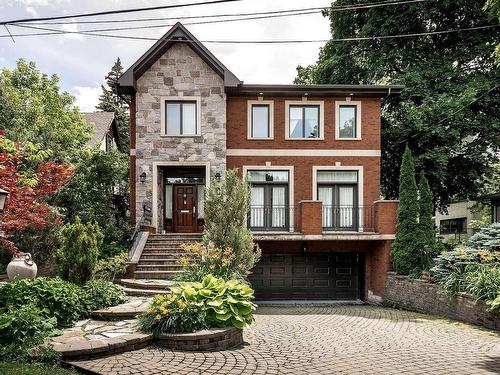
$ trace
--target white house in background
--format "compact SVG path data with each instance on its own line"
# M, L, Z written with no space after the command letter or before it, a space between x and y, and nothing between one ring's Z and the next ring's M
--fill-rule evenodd
M87 143L87 146L91 148L98 148L101 150L106 152L114 148L120 149L119 135L114 112L82 112L82 115L85 117L86 121L94 127L94 131L91 138Z
M481 217L481 212L475 212L473 208L478 203L475 201L461 200L452 202L448 207L448 214L442 214L436 211L435 216L435 224L438 229L439 236L446 240L457 240L457 241L466 239L473 234L473 229L471 226L471 220L479 220Z

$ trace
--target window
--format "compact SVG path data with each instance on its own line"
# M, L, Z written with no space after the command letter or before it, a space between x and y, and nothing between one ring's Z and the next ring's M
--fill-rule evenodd
M165 136L193 136L200 135L200 99L197 97L162 97L161 112L161 133Z
M251 138L270 138L269 123L269 105L264 104L262 105L258 104L254 104L252 107L252 119Z
M317 171L317 192L318 200L322 201L323 205L322 210L323 227L326 229L343 230L356 230L359 223L357 195L358 189L358 171Z
M335 131L336 139L345 140L361 140L361 101L345 101L343 102L336 102L335 106L336 112L336 116L335 123L336 121Z
M259 140L260 139L273 139L273 116L274 102L271 100L266 101L262 100L250 100L247 102L248 114L247 138Z
M319 127L320 109L319 105L289 105L289 138L319 138Z
M248 178L251 184L251 202L250 209L249 226L254 229L263 230L283 230L289 228L289 207L288 203L289 185L289 171L248 171Z
M451 234L466 233L467 231L467 219L465 218L456 218L452 219L440 220L440 234Z
M339 138L356 138L356 124L357 120L356 111L356 105L341 105L339 108Z

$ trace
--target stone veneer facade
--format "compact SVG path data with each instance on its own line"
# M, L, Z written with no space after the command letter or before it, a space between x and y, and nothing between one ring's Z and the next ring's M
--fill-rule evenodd
M136 163L137 177L146 172L146 182L136 184L136 219L140 220L143 214L143 204L151 208L156 200L156 210L152 210L156 218L156 225L161 227L162 215L162 205L161 194L155 193L158 198L154 199L153 188L153 174L157 174L157 189L161 188L162 175L158 165L172 163L187 164L204 166L209 163L211 176L226 169L226 98L223 79L187 45L179 43L174 45L145 72L137 81L136 108ZM161 135L161 97L178 97L182 101L182 96L199 97L201 104L201 134L197 136L187 136L167 137ZM146 221L144 225L154 225L154 215Z

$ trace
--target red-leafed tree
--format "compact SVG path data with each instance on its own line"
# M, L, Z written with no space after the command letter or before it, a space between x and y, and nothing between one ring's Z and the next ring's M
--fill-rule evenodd
M60 222L61 218L47 201L56 191L60 187L66 183L74 171L66 165L60 165L50 162L43 161L51 152L43 150L31 143L22 144L16 143L8 139L0 131L0 187L10 192L0 219L0 228L7 236L0 236L0 246L15 255L18 251L14 243L7 238L9 233L21 233L28 229L49 227Z

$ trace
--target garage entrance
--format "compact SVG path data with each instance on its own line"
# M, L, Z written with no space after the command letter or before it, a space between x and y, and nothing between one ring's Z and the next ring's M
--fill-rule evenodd
M362 266L363 261L362 254L354 253L309 253L305 254L263 254L259 263L255 266L249 279L255 291L256 300L355 300L361 298L362 282Z

